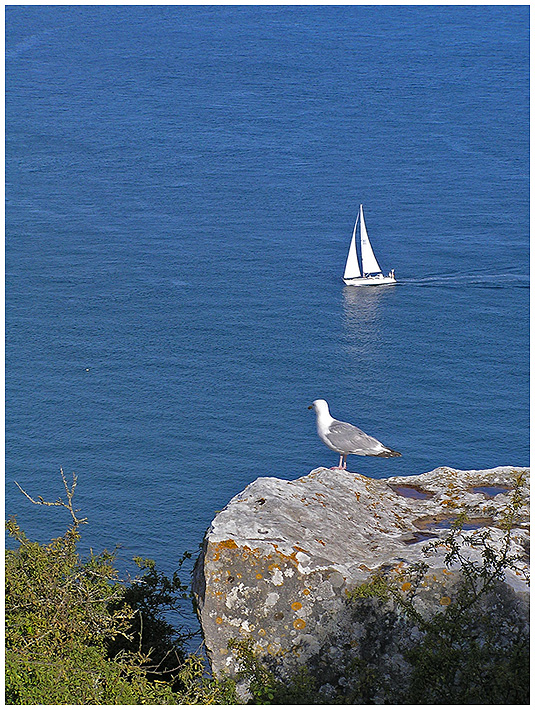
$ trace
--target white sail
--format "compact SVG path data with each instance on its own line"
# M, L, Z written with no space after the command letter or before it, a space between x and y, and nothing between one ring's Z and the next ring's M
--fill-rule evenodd
M377 261L368 237L364 218L362 205L360 205L360 229L361 247L362 269L363 274L371 274L381 272L381 269Z
M356 232L358 220L358 216L357 216L350 245L345 267L343 279L357 278L361 276L357 255L356 244Z

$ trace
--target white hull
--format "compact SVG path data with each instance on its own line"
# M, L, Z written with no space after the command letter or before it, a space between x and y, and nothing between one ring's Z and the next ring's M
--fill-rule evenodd
M389 285L397 283L395 278L390 276L385 276L379 273L378 275L366 277L344 278L343 280L346 285L351 286L368 286Z

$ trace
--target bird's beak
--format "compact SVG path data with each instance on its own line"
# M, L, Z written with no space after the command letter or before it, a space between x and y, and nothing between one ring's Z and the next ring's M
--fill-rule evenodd
M314 408L313 405L309 405L311 406L308 406L308 410L310 410Z

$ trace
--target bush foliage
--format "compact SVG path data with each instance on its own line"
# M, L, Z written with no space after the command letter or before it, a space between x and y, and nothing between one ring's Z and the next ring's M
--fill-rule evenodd
M177 574L171 580L159 573L152 561L137 559L142 575L130 582L121 581L114 566L115 553L103 552L83 560L77 550L82 522L71 504L77 479L70 488L63 478L68 500L51 504L40 499L34 502L45 505L64 505L71 513L72 523L64 535L44 545L29 540L12 516L7 523L8 534L16 541L16 549L6 551L6 704L228 704L236 701L233 682L216 682L207 676L203 659L184 652L185 635L181 635L165 620L165 611L175 607L187 593Z

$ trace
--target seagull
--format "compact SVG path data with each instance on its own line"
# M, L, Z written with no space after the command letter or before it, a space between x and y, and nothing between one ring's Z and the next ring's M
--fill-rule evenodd
M377 440L351 424L334 419L330 413L328 403L322 399L317 399L307 409L315 409L318 436L326 446L340 454L339 465L332 470L340 469L345 470L347 465L346 461L348 454L353 454L363 456L390 457L400 457L400 453L385 446Z

